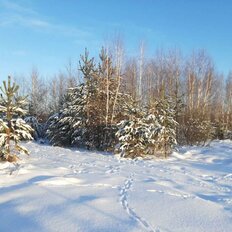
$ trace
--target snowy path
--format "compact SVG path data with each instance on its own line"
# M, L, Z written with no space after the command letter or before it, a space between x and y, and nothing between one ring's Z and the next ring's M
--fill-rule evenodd
M1 217L0 232L29 231L84 231L93 232L120 231L124 232L135 231L153 232L178 231L197 231L232 232L232 142L226 141L223 142L214 142L210 147L204 148L194 147L181 149L179 153L175 153L167 160L129 160L119 159L109 154L68 149L30 143L25 144L31 151L31 156L25 158L16 166L6 163L0 163L0 213Z

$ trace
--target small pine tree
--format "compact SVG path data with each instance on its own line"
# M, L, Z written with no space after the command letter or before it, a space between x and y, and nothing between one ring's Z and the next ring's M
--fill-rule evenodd
M11 79L12 78L8 77L8 84L5 80L3 83L3 87L0 87L1 92L0 109L0 141L1 153L2 159L9 161L17 161L17 153L23 152L24 153L29 154L28 150L19 144L20 140L28 140L32 139L31 133L33 129L20 117L26 114L25 106L27 102L25 97L17 96L18 91L20 87L14 83L11 86Z
M155 104L154 109L157 120L160 127L157 134L157 150L164 154L165 158L170 154L173 147L177 142L176 141L176 128L178 123L176 122L175 118L176 116L175 107L172 100L169 97L165 96L161 99L156 101Z
M52 145L62 146L75 144L80 146L83 142L85 124L86 120L84 109L86 105L86 101L87 97L85 84L82 84L74 88L70 88L68 91L65 102L62 109L59 114L57 114L48 120L50 121L47 131L47 137Z
M153 130L157 125L154 124L153 125L149 117L149 123L146 119L146 111L138 106L138 105L135 101L131 104L127 104L126 110L128 118L123 120L118 124L118 130L116 134L119 142L116 146L115 154L120 154L121 157L130 158L142 157L147 155L147 150L151 143L149 145L149 139L151 139L151 134Z
M176 143L176 127L177 123L175 120L175 111L172 103L169 98L165 98L160 100L155 101L154 105L144 109L140 109L135 107L128 112L131 116L126 120L121 121L118 125L119 129L116 134L118 138L119 142L116 148L116 153L119 153L121 156L126 157L134 158L139 156L142 157L148 155L159 155L161 154L165 156L165 158L169 155L173 147Z
M43 137L43 124L39 123L36 117L32 116L28 116L24 118L24 121L29 125L30 125L33 130L32 137L36 140L38 140Z

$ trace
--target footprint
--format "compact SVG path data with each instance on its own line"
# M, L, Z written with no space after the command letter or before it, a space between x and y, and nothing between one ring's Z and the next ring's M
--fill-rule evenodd
M145 219L141 218L130 206L127 200L128 196L128 191L130 190L134 180L133 179L133 175L132 175L127 179L125 180L124 184L120 189L120 200L121 204L126 211L129 216L140 224L146 231L153 232L159 232L159 229L154 230Z

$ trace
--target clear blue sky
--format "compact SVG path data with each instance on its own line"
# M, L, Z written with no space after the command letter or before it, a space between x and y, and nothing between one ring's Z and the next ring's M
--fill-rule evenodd
M232 18L232 0L89 0L0 0L0 80L5 79L8 74L15 75L28 74L34 65L45 76L50 75L64 69L70 58L76 62L86 46L94 56L105 42L116 34L121 33L128 54L138 54L139 41L144 40L147 48L147 54L152 55L157 47L167 48L178 47L188 54L192 49L205 48L214 59L219 71L226 73L232 68L232 32L231 28Z

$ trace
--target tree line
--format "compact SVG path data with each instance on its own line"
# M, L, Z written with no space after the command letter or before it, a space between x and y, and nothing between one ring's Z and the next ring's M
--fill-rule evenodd
M114 150L123 156L136 157L145 154L161 154L167 156L175 144L206 144L214 138L222 139L231 137L232 125L232 72L226 77L217 72L212 58L204 50L194 51L190 56L185 56L177 49L165 51L159 49L153 57L145 57L144 46L140 46L140 56L128 59L121 43L116 43L112 48L102 48L98 57L91 57L86 48L84 55L80 55L80 61L74 66L70 63L66 68L66 72L60 73L46 81L40 77L38 70L33 70L29 78L21 78L17 80L21 88L21 93L28 96L29 101L28 108L30 116L34 116L41 123L47 122L43 134L52 144L61 146L72 145L84 147L89 149Z
M186 121L189 118L197 118L207 120L219 124L226 129L231 130L232 94L232 73L229 73L226 77L217 72L212 58L203 50L193 52L190 56L186 57L182 55L181 51L176 49L167 51L160 50L151 58L145 58L142 54L137 58L126 58L122 47L117 46L114 51L110 50L108 55L111 56L117 73L117 85L116 89L120 88L123 92L131 95L133 99L139 100L142 102L152 102L154 98L160 98L163 90L176 101L181 101L184 106L184 111L182 120ZM29 95L31 105L30 114L34 115L43 121L50 115L59 111L62 104L62 100L68 88L75 86L83 81L83 74L78 66L73 67L70 63L67 67L67 71L56 75L48 81L43 80L40 76L38 71L33 70L29 79L25 82L21 78L17 80L23 90L24 93Z

